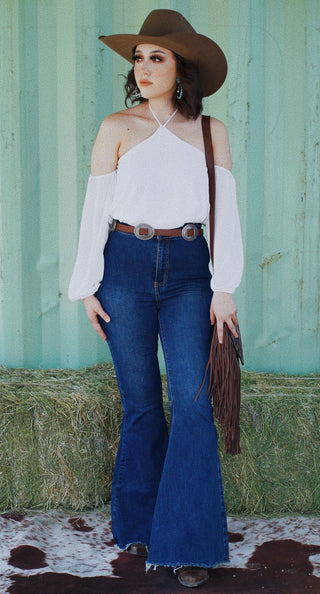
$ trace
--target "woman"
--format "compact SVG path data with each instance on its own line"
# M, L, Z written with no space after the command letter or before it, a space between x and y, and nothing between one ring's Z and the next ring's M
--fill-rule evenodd
M135 64L126 82L127 97L139 104L109 116L102 123L93 149L91 169L81 226L78 255L68 293L72 300L82 298L92 326L109 345L117 375L123 408L123 422L112 487L112 524L115 540L121 549L147 557L147 567L159 565L173 567L181 583L189 587L199 586L209 578L208 569L228 560L228 538L215 428L205 386L196 400L208 359L213 323L217 322L220 343L224 321L236 337L236 306L231 294L240 282L242 271L242 248L228 140L224 124L211 118L216 180L215 268L212 276L207 243L200 226L207 223L209 210L208 183L201 126L202 97L213 93L223 84L227 69L225 56L215 42L197 33L179 12L157 9L149 14L138 35L116 35L99 38L107 45ZM159 334L166 363L171 420L169 437L163 411L161 381L157 354Z

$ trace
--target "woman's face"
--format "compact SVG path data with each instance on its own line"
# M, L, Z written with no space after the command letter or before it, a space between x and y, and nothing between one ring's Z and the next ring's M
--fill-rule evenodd
M176 78L177 80L176 60L173 52L159 46L148 44L141 44L136 47L134 55L134 73L136 82L142 96L147 99L162 98L167 98L171 100L176 89L177 85Z

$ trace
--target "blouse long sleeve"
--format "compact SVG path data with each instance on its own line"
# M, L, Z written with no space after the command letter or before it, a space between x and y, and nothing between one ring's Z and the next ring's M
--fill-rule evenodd
M210 263L210 268L212 275L211 287L214 292L224 292L233 293L240 283L243 270L243 249L239 216L236 198L236 185L234 177L230 171L220 166L215 166L215 182L216 186L215 195L215 219L214 242L214 264ZM207 237L210 238L209 217L206 222Z
M108 239L109 231L109 225L111 221L110 213L110 209L115 187L116 175L116 171L108 174L96 176L90 175L88 182L82 215L78 247L78 251L69 286L68 295L71 301L88 297L96 292L102 279L104 270L104 260L103 255L104 247Z

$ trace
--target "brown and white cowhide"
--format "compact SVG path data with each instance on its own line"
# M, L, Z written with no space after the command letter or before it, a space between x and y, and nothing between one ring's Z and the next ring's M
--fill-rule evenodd
M0 516L0 594L135 594L172 593L186 591L169 568L159 568L155 571L145 572L145 560L119 551L113 542L109 519L101 512L87 513L80 518L67 516L60 512L55 511L30 517L4 515ZM210 571L211 578L200 590L202 594L255 593L283 594L320 593L320 518L287 517L276 519L229 519L230 564Z

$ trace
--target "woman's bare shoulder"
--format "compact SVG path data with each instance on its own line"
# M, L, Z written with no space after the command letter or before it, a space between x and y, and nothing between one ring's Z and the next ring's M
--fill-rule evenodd
M104 118L100 126L99 130L98 135L105 136L111 136L109 135L115 136L119 135L120 129L124 125L126 118L126 111L128 110L124 110L109 115Z
M225 124L221 121L216 118L210 117L210 122L213 144L215 164L230 170L230 172L232 167L231 160L230 148L227 130Z
M132 124L135 121L140 120L143 115L144 111L139 104L137 105L109 115L103 120L101 125L102 133L107 134L113 133L120 134L126 126L130 123Z
M91 171L92 175L102 175L114 171L117 167L119 155L119 148L121 144L125 130L128 125L128 110L124 110L109 115L105 117L101 124L93 147L91 159Z
M91 173L94 175L99 175L111 172L117 168L117 164L120 157L133 142L132 138L136 139L142 123L145 119L145 108L142 104L108 115L102 122L93 148L91 162Z
M220 120L214 117L210 117L210 121L211 131L215 136L222 137L228 137L227 130L227 129L224 123Z

